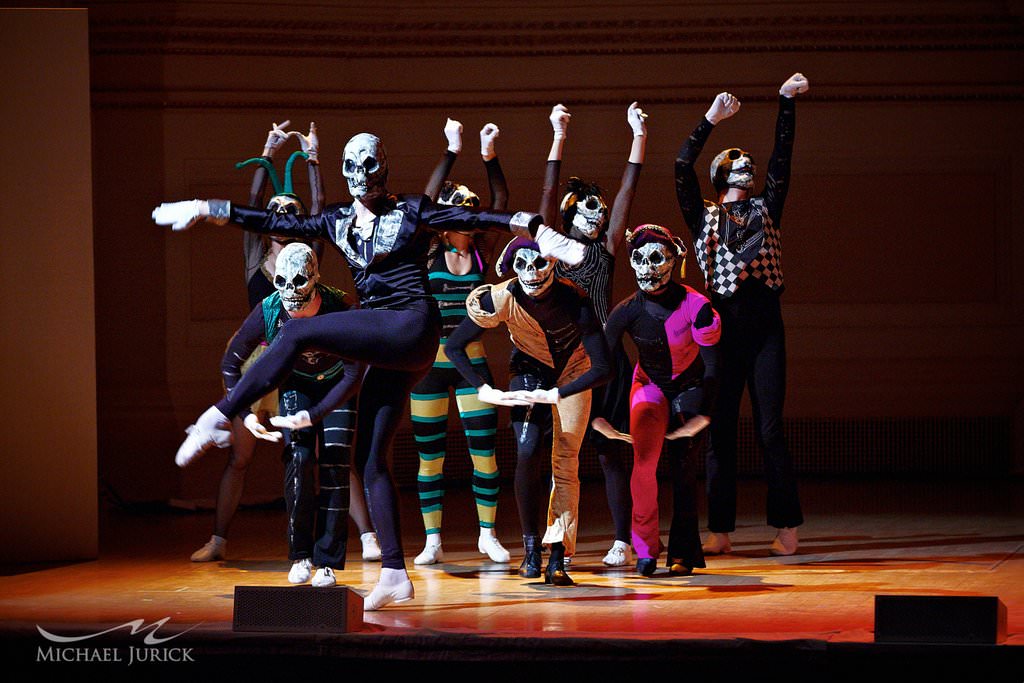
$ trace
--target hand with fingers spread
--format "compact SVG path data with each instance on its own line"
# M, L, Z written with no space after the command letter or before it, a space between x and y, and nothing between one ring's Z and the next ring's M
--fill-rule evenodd
M635 100L627 109L627 121L632 131L634 136L641 136L646 135L646 120L648 116L639 106Z
M521 406L530 405L530 402L518 396L519 392L515 392L503 391L492 388L487 383L478 388L478 397L481 401L495 405L512 406Z
M318 163L318 155L319 143L315 121L310 123L309 135L304 135L297 131L293 131L287 134L298 138L300 144L301 150L308 155L307 161L315 163Z
M271 417L270 421L272 425L279 428L295 430L313 426L309 412L305 410L301 410L291 415L280 415Z
M458 155L461 151L462 147L462 136L463 128L462 124L458 121L448 118L444 128L444 134L448 142L448 151Z
M802 94L809 90L809 82L805 76L801 73L797 72L791 76L784 82L780 88L779 93L787 98L791 98L798 94Z
M496 156L495 149L495 139L499 136L500 132L499 128L493 123L488 123L480 130L481 154L485 162L488 161Z
M733 95L727 92L723 92L718 94L705 115L705 118L714 125L734 115L739 111L741 104L739 100Z
M289 133L283 129L290 125L290 120L286 120L281 123L273 123L268 135L262 155L265 157L272 157L274 152L286 141Z
M556 104L552 109L549 118L553 128L555 140L565 139L567 135L567 130L571 116L567 108L561 104Z
M250 413L244 418L243 425L258 439L273 442L280 442L283 437L282 433L267 430L261 422L256 414Z

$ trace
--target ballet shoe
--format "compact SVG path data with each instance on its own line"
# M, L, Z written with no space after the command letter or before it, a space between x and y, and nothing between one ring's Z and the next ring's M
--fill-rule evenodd
M367 532L360 535L360 539L362 547L362 559L365 561L380 561L382 557L382 552L375 532Z
M189 559L193 562L210 562L224 559L226 546L226 539L216 535L212 535L209 541L202 547L193 553Z
M313 570L312 561L308 558L302 558L293 562L288 574L288 582L294 584L302 584L310 580Z
M430 541L431 536L428 536L428 540L422 552L415 557L414 562L415 565L432 565L443 561L444 554L439 537L435 544Z
M391 586L384 586L378 582L370 593L364 600L364 611L375 611L389 604L396 603L402 603L410 600L415 597L414 587L410 579L405 579L407 580Z
M311 584L314 587L331 587L336 585L337 583L336 577L332 568L330 567L322 567L317 569L312 579Z
M180 446L175 457L175 463L180 467L186 467L213 447L224 448L230 445L232 441L231 423L216 407L212 406L197 419L196 423L185 429L187 436Z
M732 549L728 533L724 533L710 532L706 540L702 545L702 551L706 555L728 554Z
M510 559L510 553L503 546L494 534L493 529L482 530L478 542L478 548L479 552L488 556L490 560L496 563L508 563Z
M778 532L769 549L770 554L776 556L786 556L793 555L796 551L798 546L797 531L797 527L778 528Z
M626 566L632 559L632 552L629 544L619 540L616 540L603 559L603 563L607 566L613 567Z

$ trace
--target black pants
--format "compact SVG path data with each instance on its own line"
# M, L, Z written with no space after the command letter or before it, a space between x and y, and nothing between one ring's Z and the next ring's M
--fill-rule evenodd
M739 407L745 387L750 391L756 440L762 452L768 489L767 504L767 524L777 528L800 526L803 520L791 458L783 434L783 413L786 363L784 329L778 295L756 281L748 281L733 297L726 299L715 297L712 301L722 320L720 384L716 413L710 426L711 436L707 458L708 527L711 532L727 533L735 530L736 504L736 471Z
M300 430L285 430L285 465L284 488L288 519L289 560L311 558L314 565L344 570L348 529L349 489L349 474L356 416L354 399L327 414L321 422ZM279 412L283 415L292 415L308 408L323 398L330 384L294 377L280 387ZM314 475L314 462L319 469L319 494Z

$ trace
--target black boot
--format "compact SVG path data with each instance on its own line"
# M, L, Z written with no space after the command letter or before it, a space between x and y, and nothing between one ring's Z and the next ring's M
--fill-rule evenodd
M524 558L518 572L519 575L524 578L539 578L541 575L541 545L537 536L529 536L523 535L524 551Z
M638 558L636 568L637 573L645 577L650 577L655 573L657 562L656 558Z
M549 562L545 571L545 583L557 586L571 586L576 584L566 572L564 566L564 560L565 548L563 543L551 543Z

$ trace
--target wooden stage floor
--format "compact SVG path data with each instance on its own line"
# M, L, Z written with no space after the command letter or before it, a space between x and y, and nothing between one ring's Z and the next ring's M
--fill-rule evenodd
M597 659L624 643L633 643L636 654L661 642L751 643L798 642L821 646L872 643L874 595L995 595L1008 609L1008 636L1000 651L1013 650L1012 661L1020 663L1024 634L1024 481L1015 479L977 481L803 481L802 490L806 519L797 556L777 558L767 554L771 531L762 524L763 486L757 481L741 482L741 507L733 554L708 558L708 568L690 577L669 577L663 568L652 578L637 577L632 567L609 570L600 561L610 542L610 524L600 483L584 483L580 549L570 572L579 586L559 589L514 575L521 557L510 484L502 494L498 534L514 556L511 565L491 564L476 551L474 507L468 490L450 491L445 500L445 563L413 569L411 561L423 543L413 491L402 492L404 542L416 591L416 600L365 615L366 630L352 636L316 636L320 655L331 641L335 656L351 643L402 644L409 658L419 657L434 642L454 651L484 639L513 661L523 639L558 639L586 651L588 639ZM55 633L84 633L138 619L149 622L169 617L162 634L199 624L186 637L205 641L211 653L218 643L245 643L245 637L230 633L235 584L287 586L283 509L243 509L234 523L226 561L206 564L189 563L188 555L208 537L213 515L157 510L110 510L103 511L100 559L71 564L7 568L0 578L0 635L27 648L42 644L34 625ZM375 580L380 564L361 562L352 538L347 569L339 573L339 582L367 592ZM469 646L454 658L474 659ZM302 652L301 638L275 641L294 644Z

